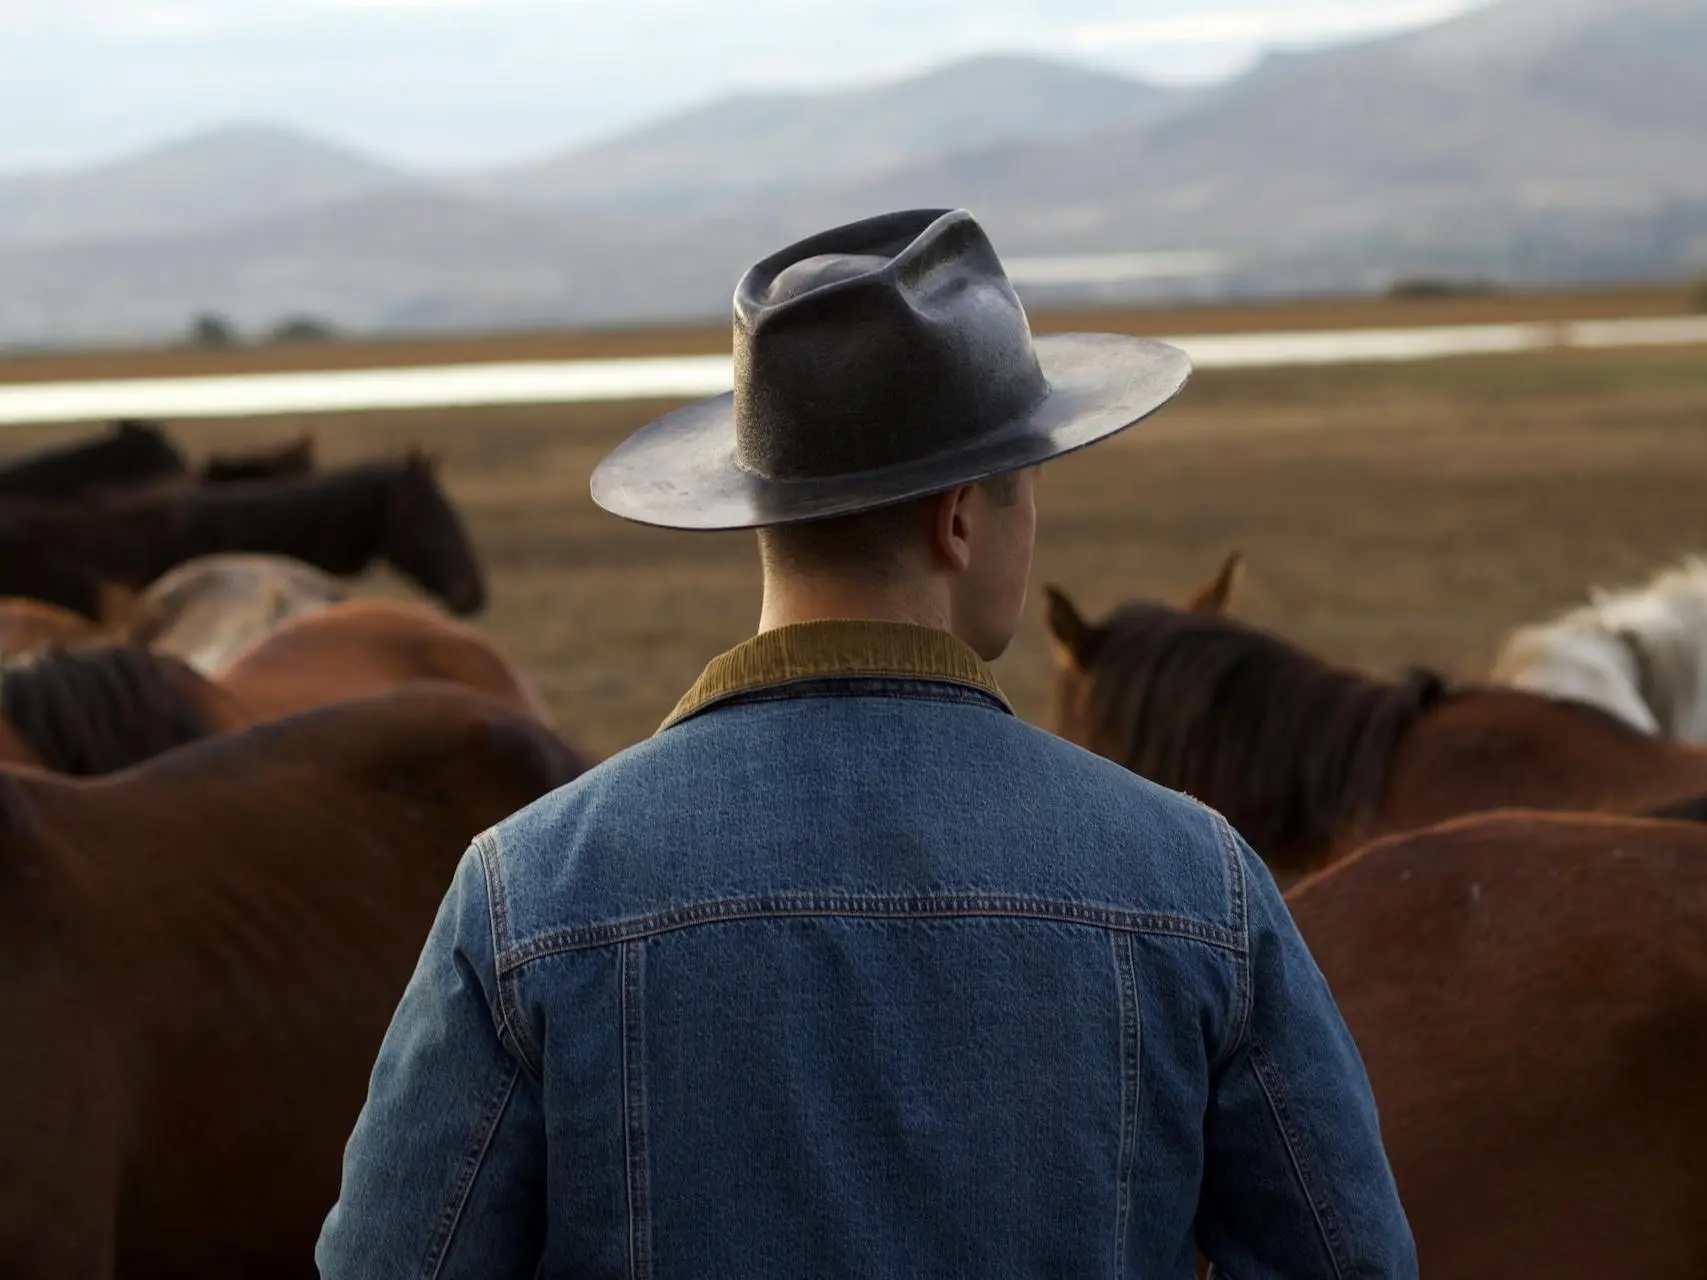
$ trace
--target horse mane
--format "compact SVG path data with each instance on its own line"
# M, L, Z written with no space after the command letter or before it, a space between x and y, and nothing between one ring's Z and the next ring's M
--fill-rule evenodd
M184 663L132 646L113 646L79 651L53 651L27 665L7 668L0 676L0 708L13 729L50 770L74 776L94 776L118 771L214 733L215 727L185 685L195 675Z
M201 484L160 500L175 509L185 528L186 551L195 556L241 551L289 556L344 578L360 572L382 552L387 517L397 492L408 474L403 462L370 461L332 470L281 475L235 483Z
M1441 676L1417 667L1395 684L1338 669L1273 636L1217 614L1183 612L1143 602L1123 607L1099 630L1094 648L1083 656L1087 677L1084 706L1094 743L1135 772L1159 784L1189 794L1221 811L1259 852L1328 843L1379 802L1393 749L1422 716L1448 696Z

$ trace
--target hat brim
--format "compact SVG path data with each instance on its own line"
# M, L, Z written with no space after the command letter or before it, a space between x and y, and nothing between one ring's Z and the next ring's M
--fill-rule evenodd
M707 531L761 528L854 514L893 505L1050 461L1104 440L1144 420L1178 395L1192 373L1185 352L1158 341L1121 335L1067 334L1038 336L1034 347L1051 391L1030 412L960 448L878 471L806 480L773 480L751 473L737 463L734 396L726 394L682 408L648 424L607 457L591 477L592 498L602 509L634 522L673 529Z

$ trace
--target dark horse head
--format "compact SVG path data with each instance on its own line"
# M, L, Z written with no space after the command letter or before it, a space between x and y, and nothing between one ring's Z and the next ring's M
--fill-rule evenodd
M114 424L109 433L40 452L0 467L0 495L46 500L66 500L98 489L147 484L184 475L187 466L183 457L157 424L125 419Z
M452 612L463 617L478 613L486 604L485 576L460 516L438 481L436 461L417 451L412 451L390 484L383 527L383 554L396 569L442 600Z
M1279 873L1307 870L1379 804L1394 746L1447 693L1443 681L1431 672L1416 670L1394 684L1335 668L1277 638L1223 616L1240 565L1236 557L1185 611L1151 602L1125 604L1100 625L1087 624L1062 591L1049 587L1050 624L1058 656L1057 732L1163 786L1187 793L1222 812Z
M199 694L210 687L184 662L126 645L69 652L51 653L27 665L6 668L0 675L0 713L46 768L66 775L89 776L106 774L138 764L171 749L210 735L217 728Z

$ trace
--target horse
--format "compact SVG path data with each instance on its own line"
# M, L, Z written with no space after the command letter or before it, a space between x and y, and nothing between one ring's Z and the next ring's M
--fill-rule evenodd
M0 598L0 658L28 655L43 649L70 649L100 643L111 634L100 625L78 613L32 599L20 598Z
M342 1151L361 1108L374 1059L459 860L475 835L580 774L587 765L551 732L473 692L415 686L192 745L105 780L73 780L31 770L0 770L0 1181L0 1274L21 1277L173 1276L191 1280L293 1280L314 1276L312 1251L325 1214L338 1195Z
M104 487L146 484L183 477L188 470L185 458L156 424L130 420L116 422L106 434L50 449L0 466L0 497L66 501Z
M281 556L232 554L200 557L180 566L149 586L138 599L124 630L124 639L158 653L179 656L204 675L216 676L235 654L287 620L350 599L350 589L343 581L297 560Z
M252 552L292 556L340 577L354 577L380 556L459 615L479 613L487 599L482 570L459 516L437 481L435 462L414 450L401 462L364 464L316 475L118 494L102 501L75 505L19 502L0 507L0 535L36 549L48 548L114 582L140 589L187 560L210 554ZM41 599L75 608L66 600L37 595Z
M1707 742L1707 561L1691 556L1675 567L1664 570L1642 587L1617 591L1591 590L1589 603L1573 609L1547 623L1518 629L1503 644L1489 676L1492 683L1561 698L1571 698L1598 706L1643 731L1695 743Z
M213 455L202 466L196 475L202 484L215 484L270 479L310 474L315 468L315 447L313 437L306 432L298 437L272 449L249 454Z
M0 763L23 764L79 776L96 776L125 768L205 737L423 681L452 684L482 693L507 709L549 725L549 712L533 683L477 630L418 605L382 600L357 600L298 617L266 635L235 657L215 679L202 675L183 660L128 644L42 654L29 663L0 670Z
M175 748L260 720L220 687L175 658L157 656L135 646L113 645L74 651L47 652L26 663L0 665L0 764L28 765L71 776L99 776L137 765Z
M1380 841L1291 889L1286 901L1357 1042L1378 1102L1383 1139L1418 1246L1422 1274L1471 1280L1533 1275L1572 1280L1619 1276L1697 1275L1707 1271L1707 1161L1707 1111L1700 1106L1701 1065L1707 1052L1707 830L1698 825L1593 815L1508 812L1467 818Z
M1243 557L1233 556L1213 583L1181 611L1153 601L1125 604L1100 625L1087 623L1059 587L1045 588L1058 667L1053 726L1065 738L1222 811L1285 883L1335 860L1368 839L1474 812L1511 807L1640 813L1707 792L1707 752L1646 735L1593 707L1505 688L1452 688L1436 673L1416 668L1393 682L1338 668L1274 636L1230 619L1224 612Z
M407 602L370 598L330 605L287 621L231 657L219 673L218 684L252 714L263 719L284 715L339 698L355 697L411 681L430 679L458 684L481 691L513 711L550 725L551 713L534 682L480 631L427 607Z

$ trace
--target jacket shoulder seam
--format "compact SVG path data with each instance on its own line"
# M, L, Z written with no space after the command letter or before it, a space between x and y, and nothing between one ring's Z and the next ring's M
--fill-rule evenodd
M1043 898L995 894L924 895L907 896L867 895L779 894L716 900L602 923L552 931L512 945L499 956L499 972L504 975L547 955L600 948L633 940L714 924L784 918L831 917L892 920L978 918L1030 919L1141 934L1169 936L1237 952L1244 943L1235 931L1181 915L1144 912Z

